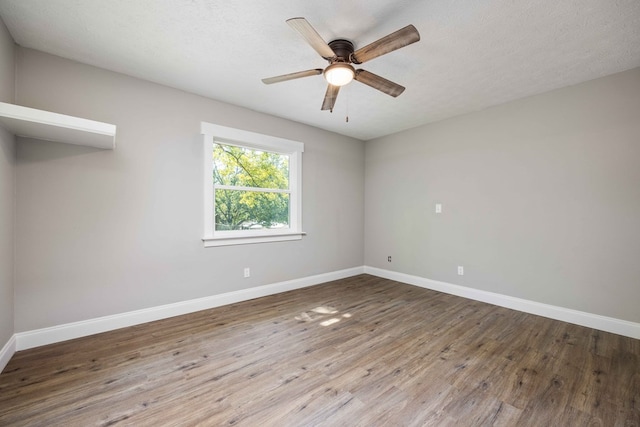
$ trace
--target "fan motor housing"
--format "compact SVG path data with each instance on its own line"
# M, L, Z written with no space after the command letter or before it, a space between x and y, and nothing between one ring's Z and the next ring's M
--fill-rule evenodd
M351 62L350 59L351 55L354 51L354 47L353 43L347 40L343 39L338 39L332 41L328 43L329 47L333 50L336 55L336 60L331 62Z

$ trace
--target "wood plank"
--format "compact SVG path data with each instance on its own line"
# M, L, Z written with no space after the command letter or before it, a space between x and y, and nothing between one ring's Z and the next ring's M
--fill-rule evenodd
M366 275L362 275L325 284L24 351L16 353L0 376L0 425L22 426L115 425L362 425L588 425L625 426L640 425L640 344L637 340L548 319Z

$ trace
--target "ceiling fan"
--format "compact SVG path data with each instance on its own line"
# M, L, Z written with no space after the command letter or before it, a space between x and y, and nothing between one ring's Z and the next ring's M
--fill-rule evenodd
M313 69L262 79L262 83L269 84L276 83L299 78L323 74L328 83L328 87L324 99L321 110L333 110L340 88L353 80L358 81L393 97L399 96L406 88L368 71L361 69L355 69L352 64L358 65L375 58L421 40L417 30L413 25L409 25L355 51L353 43L344 39L333 40L327 44L317 32L305 18L300 17L289 19L285 21L304 38L310 46L330 63L325 69Z

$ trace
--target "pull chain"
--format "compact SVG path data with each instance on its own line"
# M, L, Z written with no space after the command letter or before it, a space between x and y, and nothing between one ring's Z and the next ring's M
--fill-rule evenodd
M349 121L349 90L347 90L346 93L346 123L350 122Z

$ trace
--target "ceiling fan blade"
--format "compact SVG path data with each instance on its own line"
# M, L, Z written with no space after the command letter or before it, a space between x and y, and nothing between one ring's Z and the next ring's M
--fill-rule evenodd
M266 78L262 79L263 84L271 84L299 78L318 75L322 74L323 70L321 69L310 69L312 70L301 71L283 75Z
M322 38L306 19L301 17L288 19L286 22L295 30L302 35L302 36L312 48L318 52L323 58L327 59L334 58L335 54L331 48Z
M377 57L401 48L420 40L420 36L416 28L412 25L409 25L376 41L354 52L351 57L352 61L357 64L361 64Z
M373 88L383 92L393 97L399 96L405 89L405 87L388 80L375 74L361 69L356 70L354 79Z
M340 86L336 86L329 84L325 95L321 110L328 110L332 111L334 107L340 88Z

